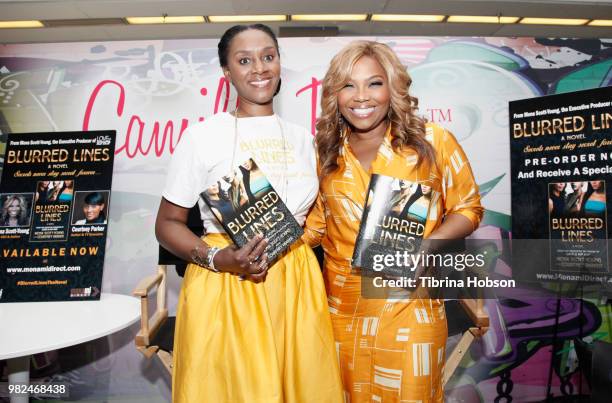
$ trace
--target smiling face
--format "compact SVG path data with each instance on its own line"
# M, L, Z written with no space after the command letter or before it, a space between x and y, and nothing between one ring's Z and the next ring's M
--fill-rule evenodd
M8 212L8 216L11 218L17 218L19 215L21 211L19 200L15 199L7 206Z
M97 219L104 208L104 204L84 204L83 209L84 214L87 221L92 221Z
M244 169L245 169L249 171L253 168L251 159L250 159L246 161L241 165Z
M369 56L362 56L355 64L352 69L349 82L338 92L338 104L339 110L345 120L349 122L355 132L368 133L386 128L386 118L389 110L391 97L388 80L385 71L377 60Z
M254 106L271 105L273 97L278 87L280 78L280 60L274 40L265 32L255 29L249 29L238 34L232 39L229 47L227 67L223 68L225 77L232 82L238 93L241 111Z

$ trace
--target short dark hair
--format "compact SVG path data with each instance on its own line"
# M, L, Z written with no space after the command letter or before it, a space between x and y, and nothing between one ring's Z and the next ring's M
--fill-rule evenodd
M276 36L270 27L266 25L257 23L259 24L243 25L236 25L225 31L218 44L218 56L221 67L225 68L228 64L228 53L231 42L235 36L242 32L249 30L258 30L267 34L274 42L277 51L280 55L278 41Z
M105 204L105 199L103 195L99 192L90 192L84 199L84 203L90 205L100 205Z

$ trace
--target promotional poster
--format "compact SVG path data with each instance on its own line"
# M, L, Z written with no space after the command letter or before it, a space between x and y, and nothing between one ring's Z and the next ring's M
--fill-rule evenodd
M268 239L269 243L266 249L270 262L276 258L303 234L303 230L257 164L252 159L248 159L231 173L222 177L205 191L201 193L201 197L211 210L235 244L241 247L256 235L261 234Z
M594 283L606 283L611 277L608 241L610 237L609 206L610 179L612 172L612 88L608 87L577 92L510 102L510 122L513 250L514 276L526 281L562 281Z
M0 224L0 302L25 302L99 299L102 280L107 229L107 220L110 203L115 137L115 131L96 131L92 132L69 132L14 134L8 135L0 192L1 213Z

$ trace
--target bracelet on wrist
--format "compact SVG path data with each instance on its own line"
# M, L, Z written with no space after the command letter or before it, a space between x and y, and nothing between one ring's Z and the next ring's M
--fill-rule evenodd
M214 272L219 272L219 270L215 268L213 263L214 257L219 251L220 249L216 247L208 246L207 250L204 249L205 244L200 244L195 247L191 252L192 261L198 265Z
M208 262L207 268L212 271L218 273L219 273L219 270L215 267L214 262L214 258L216 255L220 250L218 247L209 247L207 255L207 264Z

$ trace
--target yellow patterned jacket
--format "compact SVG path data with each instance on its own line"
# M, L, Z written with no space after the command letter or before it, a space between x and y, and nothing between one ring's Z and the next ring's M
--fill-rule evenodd
M484 212L480 202L480 195L470 165L464 152L452 133L435 124L427 123L426 128L426 139L434 146L437 166L430 170L424 163L416 169L417 153L410 149L397 153L392 149L390 128L388 130L368 173L366 172L351 150L347 138L345 138L338 159L339 169L320 179L320 188L318 198L307 219L305 233L303 239L312 246L321 244L325 252L326 266L332 266L339 271L350 272L350 265L371 174L376 173L425 184L432 187L431 203L426 223L424 236L426 237L441 224L444 217L450 214L460 214L468 218L476 229Z

